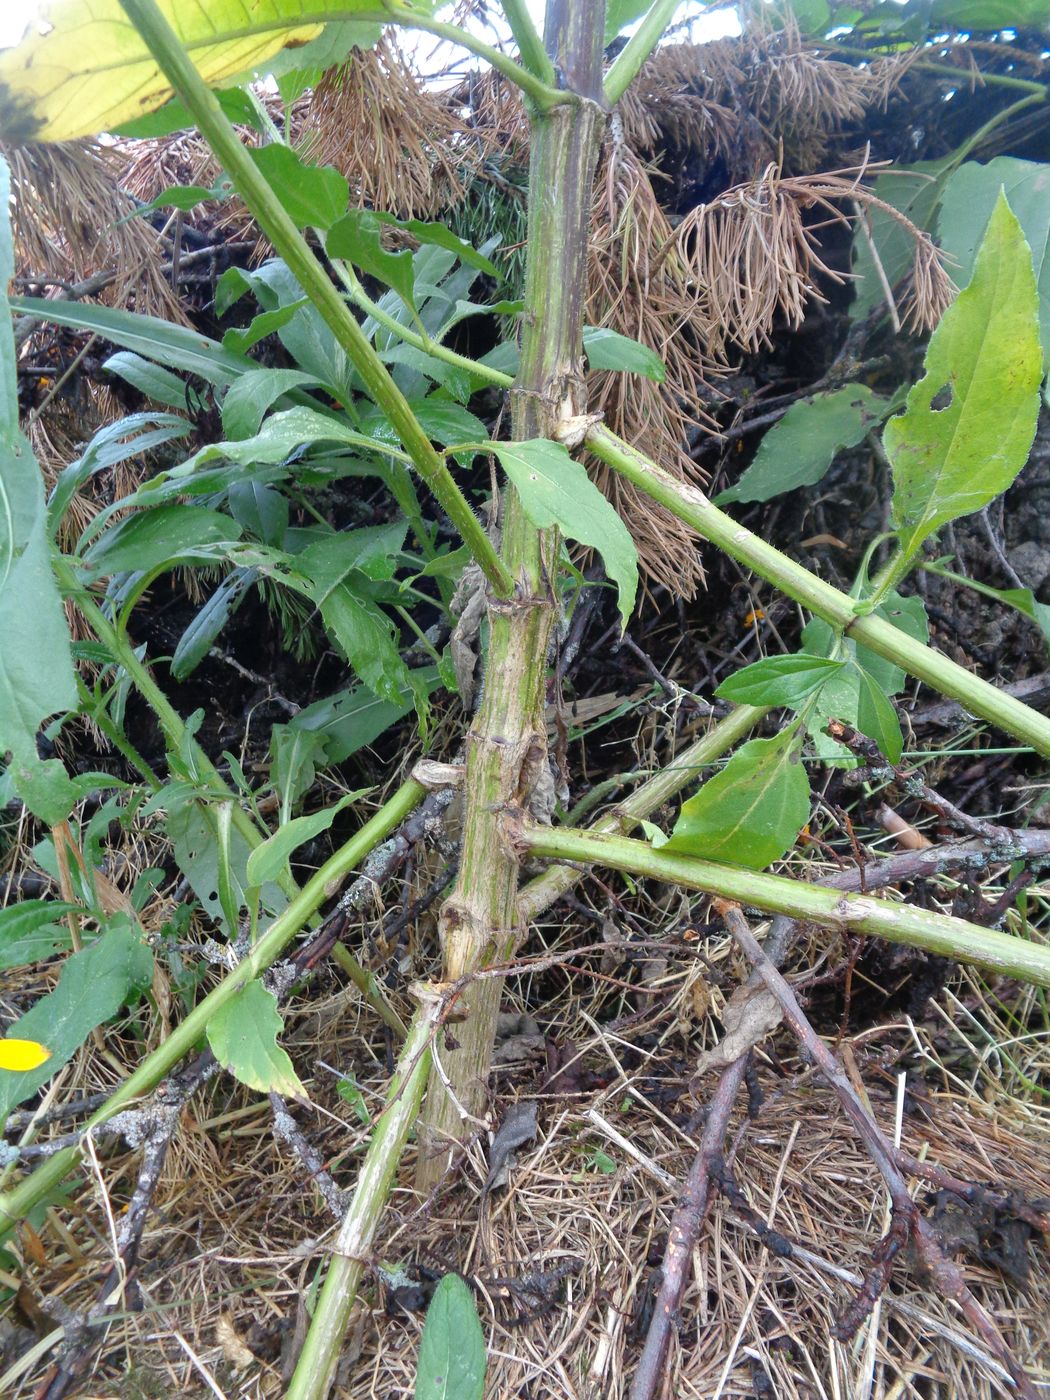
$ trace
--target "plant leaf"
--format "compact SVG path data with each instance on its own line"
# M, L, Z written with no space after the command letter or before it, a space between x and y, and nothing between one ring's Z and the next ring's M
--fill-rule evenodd
M985 165L966 161L949 178L945 187L938 222L938 239L959 267L952 266L953 275L959 283L969 280L974 268L980 242L1001 191L1005 194L1030 247L1039 296L1040 330L1045 362L1050 363L1050 191L1050 169L1047 165L1008 157L997 157Z
M864 212L856 224L851 253L851 268L856 290L850 313L851 321L861 321L877 307L885 304L883 281L871 250L873 244L888 286L895 288L912 272L915 259L915 238L905 225L876 205ZM909 166L895 166L892 173L875 179L874 192L878 199L897 209L919 228L931 233L945 183L958 161L953 153L942 159L916 163Z
M110 927L94 943L67 958L55 989L35 1002L28 1012L7 1028L11 1037L44 1043L51 1052L50 1058L36 1068L0 1077L0 1123L12 1108L40 1089L75 1053L96 1027L111 1019L135 992L149 986L153 973L153 956L125 919L115 915Z
M254 569L235 569L218 586L183 632L173 654L170 669L174 678L181 681L190 675L202 661L230 617L238 608L256 575Z
M349 197L349 186L346 177L333 166L321 166L303 161L297 152L281 142L272 142L262 147L251 150L252 158L277 195L289 216L301 229L316 227L325 231L346 213Z
M227 515L202 507L175 504L150 508L126 518L102 535L85 554L85 561L95 577L131 571L148 571L167 563L185 560L205 546L236 541L240 538L241 528Z
M0 970L23 966L48 958L55 952L69 946L70 934L67 926L60 922L66 914L78 910L78 905L43 899L29 899L0 909Z
M246 439L257 433L264 418L274 404L284 395L298 388L317 385L319 381L302 371L264 368L257 368L248 371L230 385L223 399L222 414L224 432L229 439Z
M664 362L656 352L639 342L609 328L585 327L583 331L583 347L591 370L610 370L638 373L658 383L663 383L667 372Z
M862 667L857 665L858 693L857 728L876 743L882 753L892 765L899 762L903 748L903 738L900 723L894 708L875 677Z
M77 697L67 622L51 566L47 511L41 474L30 447L19 426L16 366L17 361L6 297L8 284L15 271L9 214L10 186L8 166L0 157L0 638L0 755L12 753L11 772L15 787L32 811L52 823L68 815L62 791L46 775L68 781L60 760L50 760L46 768L37 754L36 735L43 722L54 713L76 707Z
M290 322L299 310L307 305L307 299L303 298L297 301L257 314L247 326L242 328L232 327L226 330L223 336L222 346L237 353L246 354L248 350L271 334L278 332Z
M750 740L739 748L722 771L706 782L695 796L684 803L666 849L762 870L790 850L809 816L810 790L808 778L799 758L801 742L790 728L774 738Z
M285 822L260 845L252 851L247 863L247 878L249 886L259 886L280 877L292 852L321 833L328 830L338 813L350 803L364 797L370 789L360 789L346 795L330 808Z
M909 391L905 413L888 421L883 437L894 475L893 519L905 560L915 557L928 535L955 519L981 509L1009 486L1026 461L1035 431L1043 366L1037 323L1038 304L1030 250L1004 196L999 197L980 250L971 282L945 314L931 338L925 360L925 377ZM944 407L934 407L942 393L951 399Z
M603 43L606 47L615 39L624 28L645 14L649 7L651 0L607 0Z
M31 141L59 141L95 135L158 108L172 96L173 89L117 0L44 0L38 19L16 47L0 52L0 127L11 145ZM285 44L301 46L321 34L323 24L301 18L313 12L310 0L209 0L208 4L187 5L180 0L159 0L160 9L186 48L205 81L216 86L266 64Z
M244 355L235 354L197 331L161 319L103 306L70 303L36 298L19 297L10 299L12 308L49 323L95 332L105 339L170 368L198 375L212 385L225 386L246 371L259 367Z
M741 704L776 707L796 707L845 663L803 652L791 655L765 658L744 668L721 683L715 692L715 696Z
M583 466L572 458L564 446L541 438L518 443L493 443L492 448L521 497L526 516L540 529L556 525L566 536L598 550L608 575L618 586L620 613L625 627L634 605L638 581L637 552L632 537L620 516L588 476Z
M173 408L185 410L187 406L187 384L169 371L132 352L120 350L108 358L103 365L105 371L118 375L154 402Z
M421 1341L413 1400L483 1400L487 1357L484 1338L473 1295L465 1282L457 1274L448 1274L439 1282L429 1305Z
M717 497L718 504L735 501L765 501L785 492L816 483L824 476L839 451L854 447L863 440L868 431L883 420L891 403L862 384L851 384L833 391L817 394L792 405L780 420L763 436L752 462L736 483Z
M216 1059L240 1081L260 1093L275 1093L305 1099L309 1096L296 1074L289 1056L276 1042L284 1027L274 995L256 978L212 1016L207 1025L207 1039Z

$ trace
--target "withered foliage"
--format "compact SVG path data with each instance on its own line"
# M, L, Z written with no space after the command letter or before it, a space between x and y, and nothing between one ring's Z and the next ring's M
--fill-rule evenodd
M23 279L39 278L56 290L78 284L99 272L110 268L115 276L97 294L104 303L184 321L185 313L162 268L166 259L157 229L135 215L134 193L121 183L123 159L118 152L89 141L30 145L9 148L0 144L0 151L10 166L13 195L12 221L17 275Z

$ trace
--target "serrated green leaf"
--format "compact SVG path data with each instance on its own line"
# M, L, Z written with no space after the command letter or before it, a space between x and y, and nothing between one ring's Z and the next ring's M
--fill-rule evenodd
M383 247L381 241L382 223L375 212L368 210L355 210L345 215L332 225L328 231L325 247L329 256L350 262L364 273L378 279L397 292L407 306L413 306L414 274L412 254L407 249L393 254Z
M707 781L695 796L684 803L666 849L709 859L762 870L790 850L809 817L811 787L799 758L801 743L792 730L786 730L772 739L754 739L742 745L722 771Z
M753 461L736 483L717 497L717 503L765 501L785 492L820 481L830 467L837 453L860 443L870 429L882 421L889 409L889 401L861 384L850 384L834 391L818 394L792 405L780 420L762 438Z
M249 886L260 886L269 881L276 881L284 871L289 857L299 847L329 829L337 814L349 804L365 796L370 789L359 789L346 795L335 805L322 811L290 820L284 823L259 846L252 851L247 864L247 879Z
M76 912L80 906L55 900L29 899L0 909L0 970L23 966L50 957L54 952L70 947L70 936L68 926L60 922L68 912Z
M563 445L542 439L513 443L493 443L493 449L520 496L526 515L539 529L555 525L568 537L598 550L608 575L618 586L620 613L625 627L633 608L637 591L638 571L637 551L627 526L588 476L582 465L571 457Z
M953 520L981 509L1010 485L1027 460L1038 416L1042 360L1037 318L1038 303L1030 250L1004 196L1000 196L988 225L970 284L947 310L928 344L924 378L910 390L905 413L888 421L883 437L894 475L893 519L904 559L913 559L928 536Z
M608 370L638 373L657 383L663 383L666 376L666 367L659 355L648 347L635 340L609 328L585 327L583 331L583 347L591 370Z
M149 985L153 974L153 959L149 950L122 916L115 916L110 927L93 944L66 958L57 986L6 1029L10 1036L44 1043L52 1053L48 1061L33 1071L0 1075L0 1123L11 1109L34 1093L67 1063L95 1028L114 1017L131 996Z
M285 1027L274 996L257 978L217 1011L207 1023L207 1036L210 1047L217 1060L241 1082L260 1093L275 1093L304 1099L308 1097L287 1054L276 1042Z
M435 1290L428 1309L421 1342L413 1400L483 1400L487 1357L484 1339L473 1295L467 1285L458 1275L449 1274L442 1279Z
M790 655L765 658L744 668L721 683L715 692L715 696L741 704L774 707L795 707L845 663L803 652Z
M892 765L899 762L903 748L903 739L900 723L893 705L883 691L876 678L862 667L857 666L858 688L857 728L877 744L881 752Z
M423 244L431 244L453 252L459 260L495 278L501 277L499 270L492 261L471 244L454 233L445 224L438 222L426 222L415 219L400 219L387 212L377 211L375 216L381 223L401 229Z
M318 384L316 378L301 371L264 368L249 370L231 385L224 397L222 407L223 429L229 439L246 439L257 433L264 418L274 404L283 396L298 388L313 387Z

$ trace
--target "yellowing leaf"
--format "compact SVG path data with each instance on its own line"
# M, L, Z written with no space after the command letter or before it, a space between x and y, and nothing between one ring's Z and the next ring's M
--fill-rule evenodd
M276 1041L284 1026L274 995L258 980L253 980L230 1001L220 1008L207 1023L207 1035L211 1049L217 1060L247 1086L261 1093L273 1092L304 1099L308 1097L295 1072L290 1058Z
M55 141L93 135L151 112L172 97L172 90L118 0L44 0L38 16L19 45L0 53L0 129L9 145L31 141ZM322 33L323 23L302 21L318 9L307 0L199 0L159 0L160 8L208 84L217 85L262 66L285 46L302 46Z
M51 1058L51 1051L35 1041L16 1039L0 1039L0 1069L14 1072L34 1070Z

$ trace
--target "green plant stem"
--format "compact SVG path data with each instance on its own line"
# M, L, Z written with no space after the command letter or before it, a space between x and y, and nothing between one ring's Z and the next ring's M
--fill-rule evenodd
M910 905L826 889L802 880L798 881L656 849L646 843L624 837L526 824L507 826L513 844L533 856L603 865L636 875L647 876L798 920L808 920L845 932L866 933L1043 986L1050 986L1050 947Z
M465 371L494 386L509 389L514 383L513 376L458 353L427 335L406 326L385 310L365 292L355 275L352 279L344 282L348 295L367 315L406 344ZM333 265L338 271L340 260L333 260Z
M586 446L594 454L713 543L832 626L961 704L966 710L1029 744L1044 756L1050 756L1050 720L879 617L857 615L855 600L822 580L722 512L697 487L679 481L602 426L597 426L587 435Z
M128 739L119 726L111 718L103 701L97 701L78 673L76 679L81 702L81 711L88 716L108 741L140 775L151 791L157 792L163 783L145 759Z
M356 368L370 397L383 410L419 473L460 534L498 597L509 597L514 584L486 532L398 388L329 277L255 163L154 0L120 0L123 7L172 86L188 108L211 149L259 225ZM395 20L402 7L393 6L374 16L354 14L354 18ZM428 21L420 26L448 38L443 30L457 28ZM421 17L404 10L413 23ZM346 18L343 12L334 12L330 18ZM301 22L308 23L314 16L303 16Z
M658 43L681 0L655 0L631 37L615 59L606 76L604 84L604 98L611 107L618 102Z
M324 1400L329 1391L347 1325L364 1271L370 1263L375 1237L409 1133L418 1113L431 1065L431 1042L439 1024L441 1000L426 989L414 989L422 1002L411 1023L388 1093L385 1106L375 1126L347 1213L335 1241L325 1280L285 1400Z
M510 802L527 802L539 782L547 776L546 661L557 604L553 584L558 568L559 541L556 530L540 531L529 521L516 490L509 487L503 495L503 559L520 588L511 604L497 602L489 609L489 643L482 696L467 742L461 858L455 885L443 907L440 922L444 982L464 983L455 1048L443 1052L441 1072L431 1070L416 1183L427 1190L443 1176L462 1138L472 1132L485 1105L501 989L498 979L472 979L477 970L509 956L520 934L517 918L518 862L500 838L500 813ZM603 112L600 102L604 0L548 0L544 33L553 61L575 88L574 101L531 117L527 263L520 371L511 392L513 438L553 437L562 418L583 412L586 406L582 337L591 193Z
M268 968L323 902L330 884L343 878L400 824L425 795L425 789L412 779L397 790L360 830L311 877L233 971L227 974L86 1122L85 1133L110 1119L118 1110L153 1090L175 1065L198 1045L212 1016L254 979ZM14 1188L0 1196L0 1240L75 1167L80 1158L80 1146L72 1146L56 1152Z
M624 835L674 797L706 767L724 754L756 726L770 710L746 705L737 707L699 739L675 756L674 760L592 824L588 831L597 834ZM523 925L535 920L583 878L583 872L568 866L553 866L522 887L518 897L518 916Z
M231 822L252 850L260 845L269 833L261 831L199 744L188 734L184 721L168 700L144 662L140 660L126 635L118 630L98 605L89 591L81 584L68 560L56 548L52 555L53 566L60 585L75 600L79 610L118 665L122 667L155 714L170 751L180 753L189 749L198 773L219 799L229 804ZM340 965L383 1021L396 1032L403 1030L399 1018L376 987L373 978L344 945L337 944L333 953ZM121 751L137 767L152 788L158 781L149 767L129 744L125 747L118 743ZM284 895L294 900L299 895L299 886L286 868L276 879ZM203 802L202 809L218 840L218 819L213 803Z
M520 57L527 68L548 87L553 88L558 84L554 67L544 48L542 39L523 0L502 0L503 12L519 50Z

